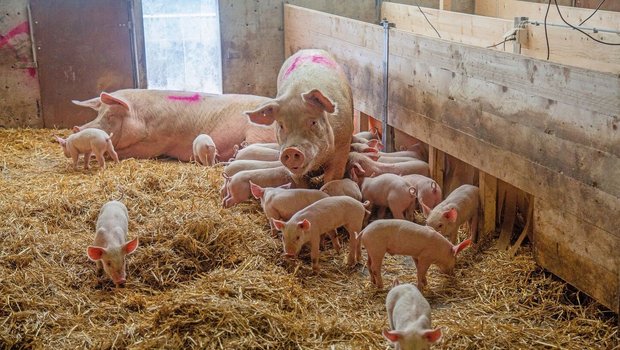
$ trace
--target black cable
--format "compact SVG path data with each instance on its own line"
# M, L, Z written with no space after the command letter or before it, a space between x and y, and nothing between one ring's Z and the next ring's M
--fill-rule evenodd
M607 45L620 46L620 43L611 43L603 41L600 40L595 38L584 31L567 22L562 15L560 11L559 4L558 6L557 0L554 0L558 13L563 22L572 28L580 32L596 42ZM546 24L546 19L545 22Z
M502 44L504 44L509 41L513 41L517 39L513 38L509 38L511 37L507 38L500 42L496 44L485 47L488 48L493 48L498 46Z
M549 60L550 54L550 47L547 29L547 19L551 4L551 0L548 0L548 4L545 15L544 20L544 30L546 42L547 51L547 55L546 60Z
M425 14L417 2L416 0L415 3L419 10L421 12L428 23L435 31L437 34L440 39L441 37L441 36L437 30L430 21Z
M601 0L599 4L596 8L592 13L592 14L582 21L579 25L580 26L584 24L587 21L597 12L606 0Z

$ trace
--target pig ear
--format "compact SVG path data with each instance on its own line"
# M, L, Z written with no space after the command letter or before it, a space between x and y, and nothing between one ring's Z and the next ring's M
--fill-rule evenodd
M128 110L129 110L129 106L127 102L124 100L120 98L113 96L112 95L105 92L102 92L100 96L101 102L108 105L119 105L123 107Z
M453 255L455 256L461 251L465 249L471 245L472 243L471 239L466 239L457 245L452 247Z
M433 193L436 193L438 189L438 184L434 181L432 181L431 184L431 188Z
M444 212L443 215L448 221L452 222L456 222L457 216L457 212L456 208L453 208L449 210Z
M55 138L57 142L58 142L62 145L64 145L66 142L66 140L56 135L54 135Z
M289 183L279 186L279 188L286 189L290 189L292 185L292 184L290 181Z
M304 221L298 222L298 227L302 230L306 231L310 229L311 225L310 221L309 221L306 219L302 220Z
M262 105L257 109L252 111L248 111L244 112L252 123L262 125L270 125L275 121L275 117L280 107L277 101L272 101Z
M366 144L370 147L378 149L378 150L383 149L383 145L380 140L376 139L372 139L374 140L371 140Z
M309 104L319 108L329 113L335 113L335 106L333 102L328 98L321 93L317 88L302 94L301 96L304 101Z
M78 126L73 126L72 131L74 132L72 133L77 133L81 131L80 127Z
M285 222L283 221L272 218L272 222L275 228L281 231L282 231L285 225Z
M259 199L263 197L264 193L264 189L261 187L255 184L251 181L249 181L252 195L257 199Z
M100 109L102 103L100 97L96 97L91 99L83 101L74 100L70 101L74 104L79 106L91 108L97 111Z
M399 331L391 331L383 329L383 336L388 340L394 343L398 342L402 335L401 334Z
M394 280L393 279L392 288L397 286L400 285L400 281L396 278Z
M126 243L123 247L123 251L125 254L129 254L134 253L137 248L139 243L137 238L134 239Z
M102 256L106 253L106 249L101 247L93 246L88 246L87 249L87 256L88 256L90 260L95 261L101 260Z
M426 330L422 332L422 336L426 341L430 343L434 343L440 340L442 336L442 333L441 328L437 328L433 330Z

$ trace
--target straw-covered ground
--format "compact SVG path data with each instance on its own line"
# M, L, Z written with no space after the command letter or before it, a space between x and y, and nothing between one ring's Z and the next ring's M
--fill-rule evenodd
M321 254L322 273L313 276L307 256L299 265L286 264L280 256L281 244L269 235L267 223L257 203L246 203L227 210L220 206L221 168L206 168L186 163L158 160L125 160L101 172L95 161L92 170L73 170L52 137L54 130L0 130L0 348L166 348L289 349L385 349L390 347L380 334L387 324L384 302L388 290L378 291L368 283L367 270L345 268L345 250L339 255L329 248ZM473 249L463 252L454 277L444 276L431 267L426 295L433 309L433 325L443 327L444 337L438 349L619 348L617 317L534 264L529 248L523 248L513 260L498 251ZM86 257L86 248L92 241L99 208L107 201L121 197L130 214L130 238L138 236L141 243L136 253L128 257L128 280L126 288L116 289L109 283L97 283L95 264ZM403 257L388 257L383 275L387 283L396 277L405 282L415 282L414 267ZM55 132L68 135L68 129Z

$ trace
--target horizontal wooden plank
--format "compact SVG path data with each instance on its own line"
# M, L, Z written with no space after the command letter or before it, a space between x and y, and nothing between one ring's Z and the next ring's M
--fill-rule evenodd
M476 0L476 14L486 16L509 19L516 17L528 17L532 20L543 21L547 7L547 2L543 3L535 3L526 1L506 0ZM616 12L599 10L596 14L587 21L584 26L590 27L620 30L620 13ZM577 8L565 6L560 6L560 10L564 18L570 23L575 25L580 23L592 14L593 10L589 9ZM549 11L548 20L549 23L563 23L559 17L554 5Z
M609 231L620 236L616 228L620 226L620 217L612 213L620 212L620 199L615 196L554 171L544 165L535 163L508 149L501 148L486 141L473 137L465 132L456 129L398 103L392 102L390 108L391 123L397 128L466 162L524 191L545 199L563 201L566 211L577 214L583 212L587 213L586 220L593 225ZM429 107L430 116L435 108L441 114L442 105L454 102L448 99L439 102L435 107ZM406 88L393 81L391 85L396 90Z
M442 39L483 47L493 45L501 41L504 34L513 28L513 20L500 19L482 16L477 16L461 13L407 5L388 2L382 2L382 17L394 23L398 29L410 31L414 33L434 37L438 37L434 29L428 24L424 14L440 34ZM512 45L507 44L511 51ZM499 45L496 49L502 49Z
M620 237L592 226L575 216L566 212L559 202L553 205L544 200L536 199L534 210L534 256L539 264L550 271L596 299L615 312L620 312L619 300L620 296L620 256L617 252L620 248Z
M447 42L395 29L390 33L390 54L402 57L415 57L417 62L423 62L453 72L458 75L468 76L521 91L533 95L568 104L580 109L585 109L611 116L617 116L620 110L620 76L609 73L597 72L577 67L572 67L513 54Z

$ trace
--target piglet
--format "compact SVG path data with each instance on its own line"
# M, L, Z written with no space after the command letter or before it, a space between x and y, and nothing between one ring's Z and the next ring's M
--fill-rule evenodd
M428 217L430 210L436 207L442 200L442 191L437 182L430 178L419 174L411 174L402 176L405 181L416 189L417 198L421 208L425 217Z
M77 169L78 158L80 154L84 154L84 168L89 169L90 156L93 152L101 168L105 170L105 160L104 155L107 151L114 161L119 162L118 156L111 141L112 134L108 136L106 132L100 129L92 128L87 128L72 134L66 139L56 136L55 137L62 147L66 158L73 158L73 168Z
M193 152L194 158L201 164L205 166L210 166L214 165L216 161L217 151L216 146L212 139L209 135L205 134L200 134L194 139L193 144Z
M435 343L440 340L442 336L442 332L440 328L431 329L431 310L430 305L418 289L413 284L400 284L396 279L386 298L386 307L390 330L383 330L384 337L394 344L396 349L429 349L431 343Z
M102 206L96 224L96 233L94 241L94 245L87 247L87 256L92 260L96 262L99 272L102 268L112 280L117 287L124 284L126 280L126 255L134 253L138 246L138 237L126 243L128 228L128 214L126 206L118 201L109 201Z
M248 200L251 196L250 181L262 187L277 187L289 183L293 181L290 173L286 167L282 166L275 168L248 170L242 171L231 177L223 173L225 180L225 187L222 192L225 196L222 203L224 208L228 208L241 202Z
M360 185L363 201L369 201L371 206L388 207L392 213L393 217L399 219L405 219L404 212L416 201L416 193L415 188L411 186L400 176L393 174L382 174L375 177L360 177L354 176L354 180L357 180Z
M388 173L401 175L416 174L420 174L425 176L429 176L430 170L428 163L415 159L409 161L396 163L382 163L378 162L378 152L370 153L364 153L350 152L349 155L347 168L350 174L353 168L358 170L359 174L368 176L374 174L378 175Z
M280 167L282 164L279 160L273 161L251 160L235 160L231 162L228 162L223 171L227 176L232 176L241 171L248 170L264 169Z
M250 187L252 195L257 199L259 199L262 207L268 219L272 218L278 220L288 220L297 212L311 204L321 199L328 197L328 194L318 190L310 189L290 189L290 183L277 187L262 187L250 181ZM276 235L277 231L270 220L271 229L274 236ZM339 245L335 243L335 245L339 251Z
M354 134L352 138L354 141L351 142L357 142L364 143L366 142L374 139L379 140L381 139L381 135L379 133L377 128L373 128L369 131L364 131Z
M333 180L323 185L319 190L331 196L348 196L362 202L362 194L358 185L356 182L347 178L337 180Z
M274 226L283 233L284 257L295 258L304 244L310 243L311 251L312 267L314 271L319 272L319 250L321 235L330 232L343 225L349 234L349 253L347 261L350 266L355 265L361 256L360 247L357 243L357 232L361 231L364 219L368 213L364 204L352 198L345 196L335 196L321 199L294 214L287 222L272 219Z
M479 200L479 191L478 187L471 185L462 185L449 194L448 197L431 210L425 203L419 203L423 206L424 210L429 212L426 222L426 224L444 235L449 237L451 242L455 244L457 237L458 229L464 222L468 222L470 226L470 235L476 237L477 231Z
M417 269L418 288L422 290L427 283L426 274L431 264L436 264L444 274L453 274L456 261L457 254L471 244L471 240L467 239L455 246L439 233L429 226L423 226L406 220L394 219L372 221L358 236L361 243L367 250L370 279L379 289L383 288L381 273L382 262L386 253L393 255L406 255L412 257Z
M261 146L257 145L248 145L248 146L237 151L234 157L235 160L251 160L274 161L279 160L280 156L280 152L279 150Z
M250 146L269 148L271 149L278 150L280 149L280 145L277 143L249 143L246 141L245 141L241 143L241 147L244 148Z

